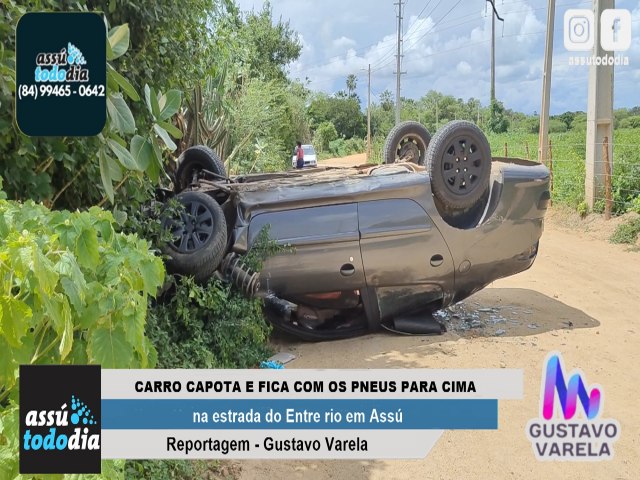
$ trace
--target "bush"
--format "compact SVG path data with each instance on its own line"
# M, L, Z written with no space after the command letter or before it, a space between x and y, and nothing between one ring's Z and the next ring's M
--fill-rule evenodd
M313 142L316 149L319 153L321 153L328 149L331 142L337 139L338 135L334 124L328 121L324 121L318 125L315 132Z
M615 232L611 235L610 240L611 243L620 244L635 244L640 234L640 218L636 218L620 225L616 228Z
M620 128L632 128L630 129L640 128L640 116L633 116L622 119L620 122L619 125Z
M153 367L156 362L156 351L145 332L148 297L155 296L164 278L163 262L152 253L147 242L134 235L116 234L113 214L95 207L86 212L51 211L41 205L0 200L0 387L0 459L0 478L13 478L18 472L18 393L16 373L20 364L100 364L105 368L138 368ZM116 468L113 461L102 466L105 472Z
M197 284L191 277L177 277L169 291L170 298L155 305L150 311L147 333L158 350L158 367L163 368L253 368L272 353L268 345L268 337L271 329L264 319L262 311L262 301L258 298L248 298L243 296L233 287L213 277L207 284ZM264 228L260 233L252 248L243 259L245 265L254 271L261 271L263 260L278 252L288 250L269 239L268 228Z
M366 145L365 140L355 137L347 140L343 139L338 139L333 141L329 143L329 150L332 156L337 157L342 157L353 154L357 153L361 153L365 151Z
M215 279L204 285L196 284L190 277L179 277L173 280L172 286L160 302L150 307L146 333L158 351L157 367L162 368L254 368L272 353L267 342L271 327L263 319L260 300L243 297L229 286ZM127 461L126 468L126 478L149 479L163 478L180 479L205 478L208 470L215 469L217 463L208 461L168 460ZM255 270L260 270L262 259L282 249L268 240L268 233L265 229L244 262Z
M503 133L508 131L509 125L509 121L505 114L505 110L503 104L499 101L495 100L491 102L490 109L490 116L488 124L488 127L491 132L498 133Z
M550 119L549 122L549 132L552 133L563 133L567 131L568 129L566 123L559 119Z
M146 332L158 351L158 368L253 368L270 355L268 340L270 328L263 318L260 300L245 298L230 286L215 279L204 285L197 284L190 277L182 277L176 280L170 299L153 307L150 311Z
M352 154L363 153L366 149L366 142L363 138L354 137L346 140L346 150L348 155Z
M589 208L587 204L584 201L577 205L577 211L581 218L585 218L588 214L589 212Z

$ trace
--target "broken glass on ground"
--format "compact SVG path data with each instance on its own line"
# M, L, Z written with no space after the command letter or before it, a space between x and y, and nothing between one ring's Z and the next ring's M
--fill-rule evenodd
M444 325L447 330L463 334L470 334L486 336L502 336L506 334L509 326L515 327L526 326L530 329L536 329L540 326L531 322L531 317L522 320L522 316L534 314L531 310L513 305L505 305L488 307L482 306L477 302L460 302L433 313L434 318Z

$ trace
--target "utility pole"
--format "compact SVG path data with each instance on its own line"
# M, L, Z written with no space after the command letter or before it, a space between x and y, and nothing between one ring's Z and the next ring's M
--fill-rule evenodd
M586 144L585 200L589 208L593 208L597 200L603 197L603 192L605 172L604 167L605 161L614 161L613 148L614 144L613 113L614 65L606 64L599 65L592 63L589 67ZM615 8L615 0L593 0L594 22L594 44L590 55L603 58L607 51L602 48L601 43L602 34L600 20L603 11ZM603 156L603 146L606 142L607 156ZM613 55L612 51L609 55Z
M491 52L491 78L490 97L491 103L495 103L495 16L492 12L492 29Z
M396 88L396 102L395 121L396 125L400 122L401 100L400 95L401 75L403 73L401 70L402 26L403 15L402 14L403 0L397 0L399 1L393 5L398 5L398 10L397 43L396 66L397 83Z
M370 160L371 154L371 63L368 66L368 94L367 117L367 162L371 161Z
M544 62L542 101L540 117L538 156L538 161L546 165L548 150L548 131L551 81L552 65L554 30L555 8L555 0L548 0L548 6L547 25L545 49Z
M504 19L500 17L496 9L495 5L494 0L485 0L491 4L493 10L492 13L492 28L491 51L491 91L490 96L492 104L496 100L495 91L495 20L496 18L504 23Z

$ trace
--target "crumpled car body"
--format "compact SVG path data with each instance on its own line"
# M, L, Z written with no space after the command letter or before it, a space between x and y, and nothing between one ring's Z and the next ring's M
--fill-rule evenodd
M241 256L249 250L263 228L268 227L270 238L290 248L267 259L261 272L259 294L265 298L267 316L275 327L310 340L340 338L389 326L406 316L416 319L466 298L496 280L528 269L534 263L543 229L543 220L550 199L549 172L545 166L527 160L494 158L490 188L484 201L462 214L447 212L434 198L428 173L419 167L389 166L319 170L305 174L281 174L238 177L234 183L224 185L228 196L222 205L229 233L227 251ZM204 181L197 188L203 191L215 191L220 183Z

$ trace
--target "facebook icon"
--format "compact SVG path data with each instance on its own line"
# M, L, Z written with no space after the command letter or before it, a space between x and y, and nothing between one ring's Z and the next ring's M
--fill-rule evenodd
M631 42L631 15L629 10L625 9L607 9L602 12L600 25L601 29L600 42L603 49L609 51L624 51L630 48Z
M613 20L613 27L612 25L613 33L613 40L614 44L618 43L619 41L620 20L620 19L621 18L617 17Z

